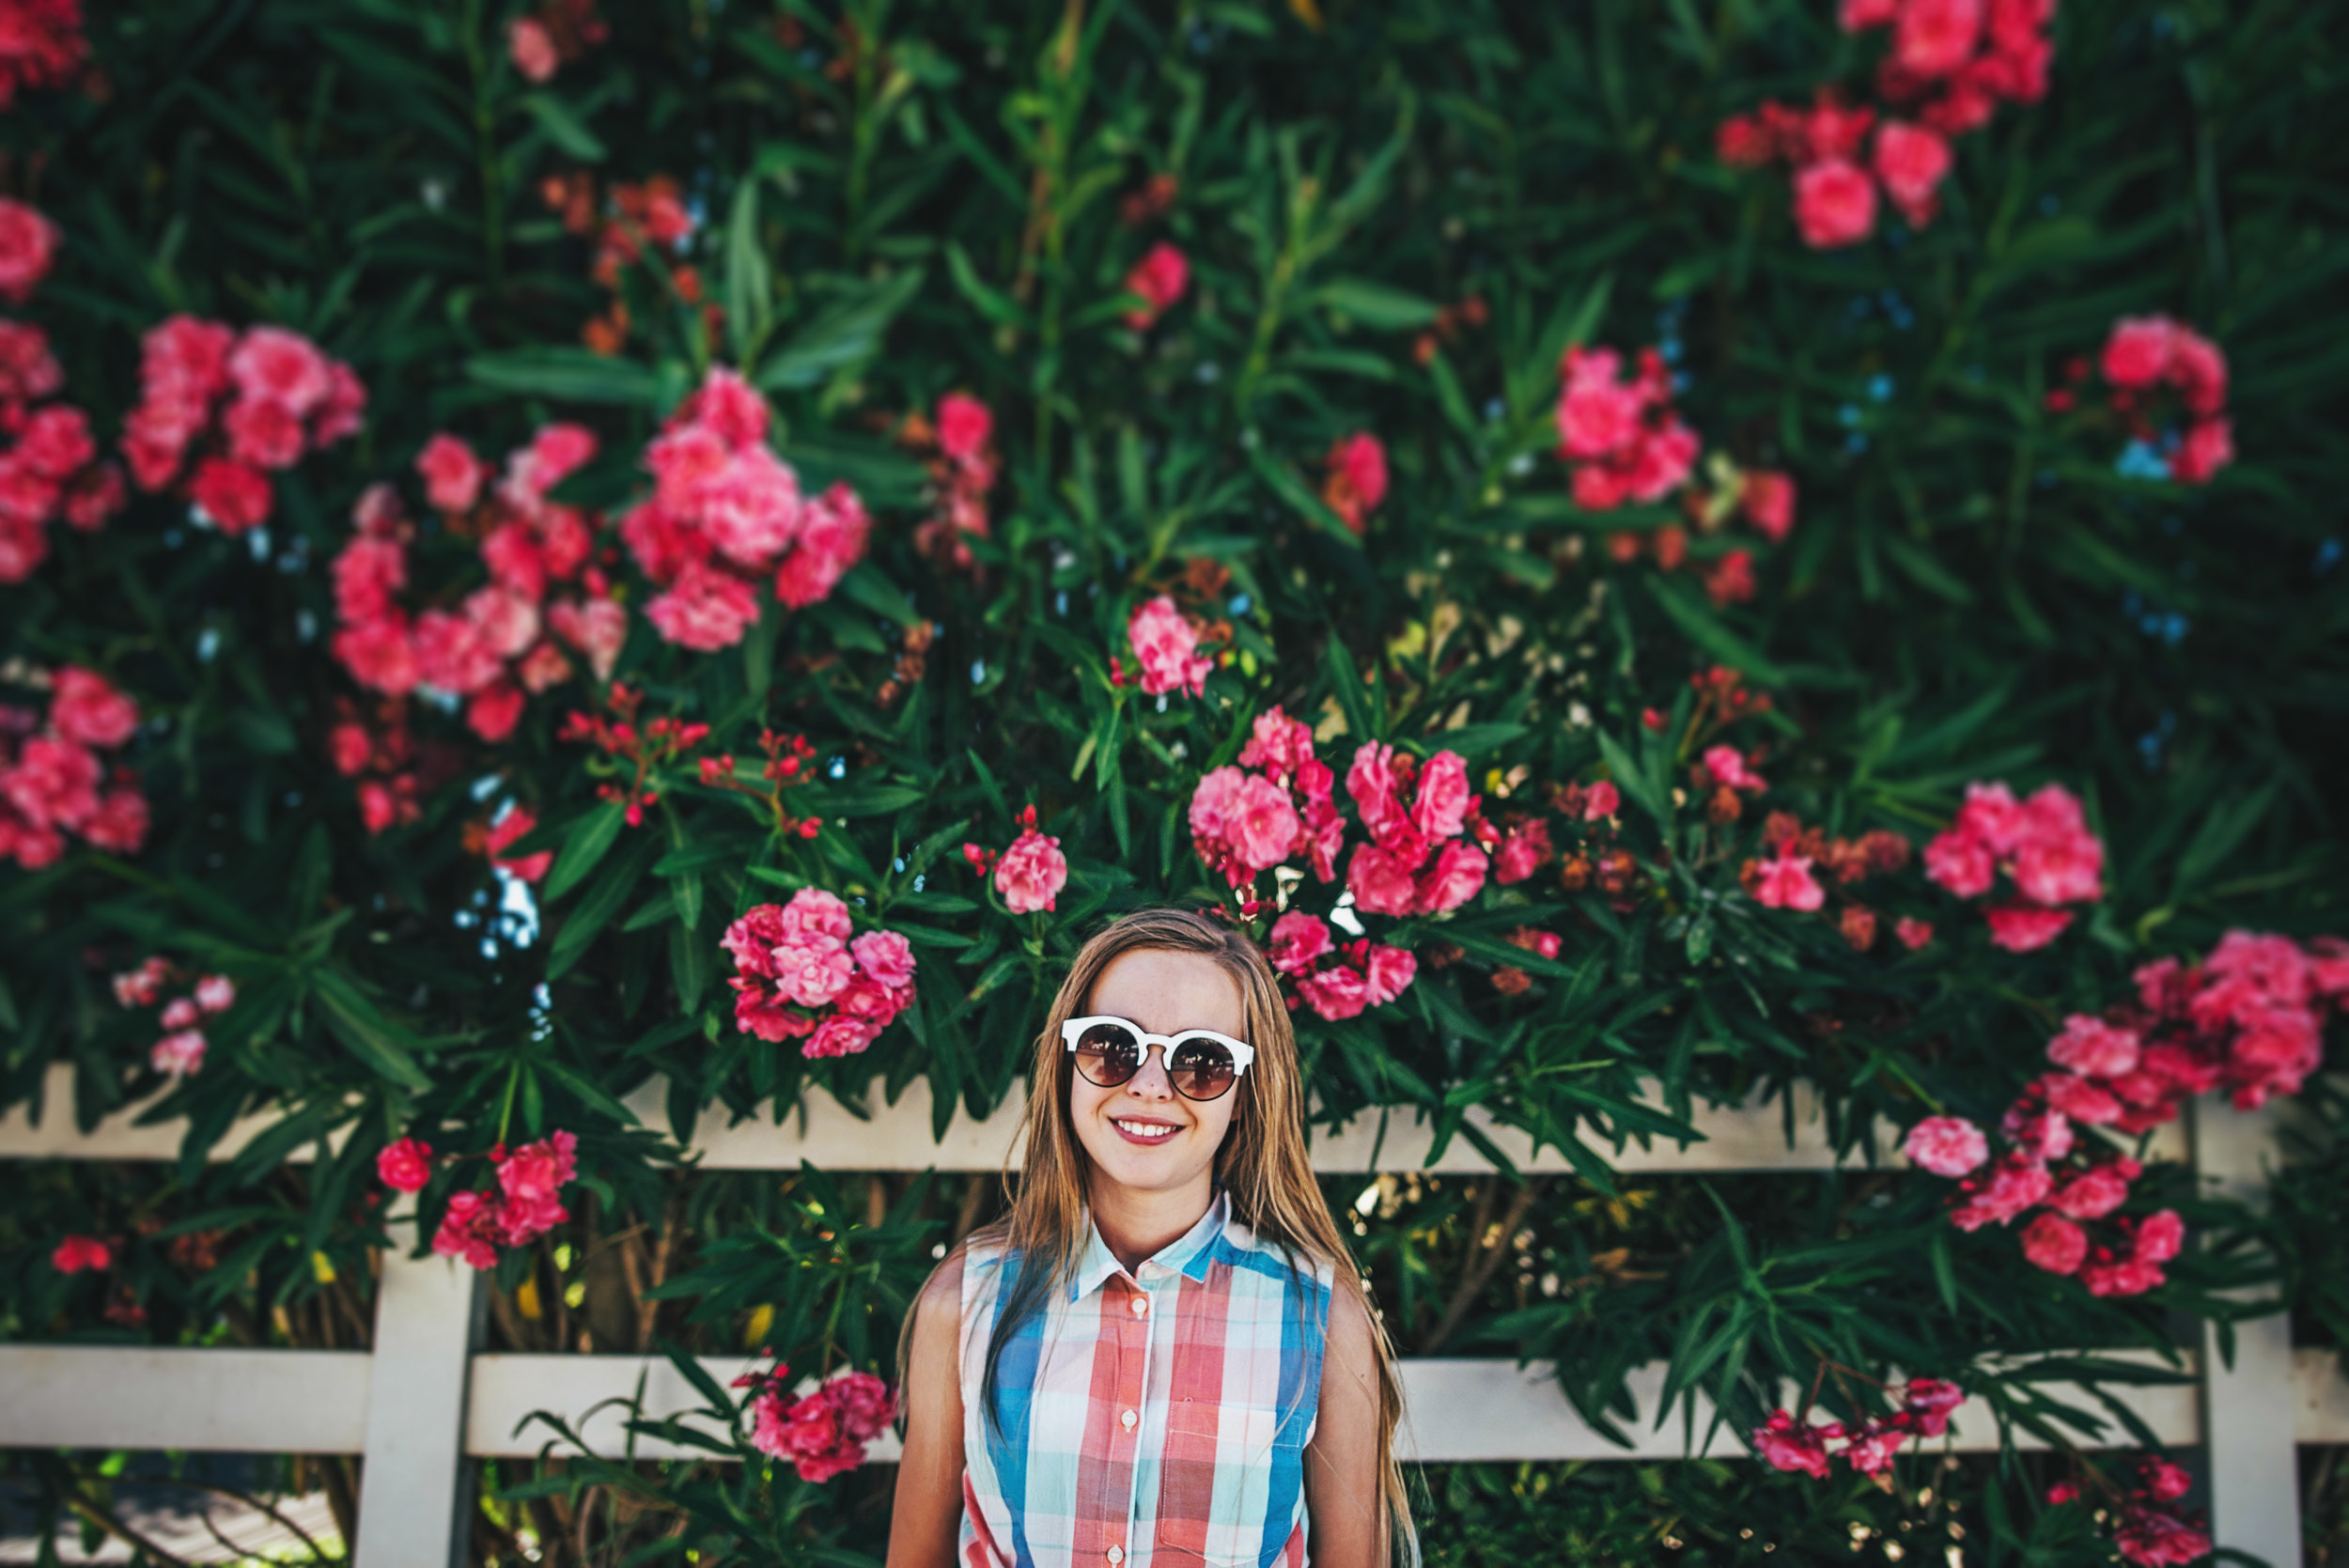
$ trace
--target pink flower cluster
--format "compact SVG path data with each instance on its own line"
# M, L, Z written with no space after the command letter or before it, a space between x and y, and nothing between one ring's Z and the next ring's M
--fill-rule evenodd
M1367 432L1358 432L1335 441L1326 458L1326 474L1322 494L1323 501L1357 536L1364 533L1368 516L1381 506L1389 487L1387 452L1377 437Z
M1036 809L1031 804L1019 815L1021 832L1013 845L1000 853L971 842L961 846L965 861L983 876L992 871L993 884L1010 912L1016 915L1050 911L1068 877L1068 865L1056 838L1041 834L1036 828Z
M78 76L87 57L80 0L8 0L0 8L0 113L12 109L20 89L66 85Z
M757 1389L749 1403L754 1424L750 1439L754 1449L770 1457L793 1463L801 1479L818 1485L863 1464L866 1444L880 1436L894 1418L896 1400L887 1384L871 1374L848 1371L836 1374L804 1396L794 1396L786 1381L788 1367L779 1363L768 1372L739 1378L734 1386Z
M1141 690L1147 694L1183 693L1192 696L1204 695L1204 681L1216 666L1213 658L1197 652L1202 633L1196 618L1183 613L1170 595L1160 594L1135 607L1128 622L1128 640L1139 666ZM1113 671L1113 681L1123 680L1123 670Z
M541 880L551 867L553 853L548 849L519 857L507 857L504 852L537 828L538 819L531 809L509 802L497 817L481 828L479 848L493 867L532 885Z
M405 697L386 699L377 706L372 725L354 702L338 696L335 719L329 730L326 751L336 771L352 782L366 831L374 834L419 821L424 799L457 771L462 759L455 747L435 738L417 739L409 722L409 703Z
M389 484L370 486L354 507L355 533L333 564L338 624L334 653L358 684L395 699L421 688L464 700L467 725L483 740L497 744L511 736L531 695L572 677L572 653L583 657L599 679L608 678L626 637L626 614L592 557L595 528L578 509L548 499L547 491L594 457L596 437L583 427L552 424L509 455L502 481L485 490L491 471L455 435L436 434L415 459L429 501L453 535L474 537L490 580L451 609L430 608L412 616L396 597L408 584L412 527Z
M1923 857L1928 878L1963 899L1989 893L1999 872L2006 875L2014 894L1985 910L1993 942L2009 951L2025 954L2046 946L2071 924L2075 913L2062 906L2094 902L2102 897L2103 845L2087 828L2079 800L2061 785L2049 784L2019 803L2004 783L1974 783L1952 825L1928 843Z
M1346 881L1357 906L1365 911L1398 916L1445 912L1461 907L1482 888L1490 862L1486 851L1469 836L1501 838L1477 814L1480 799L1470 792L1465 760L1455 753L1441 750L1423 764L1381 742L1367 742L1357 751L1346 783L1371 842L1357 846L1348 861Z
M1392 1001L1408 988L1416 975L1417 960L1408 951L1361 939L1339 947L1327 923L1314 914L1291 909L1275 922L1269 934L1268 956L1274 970L1295 986L1283 998L1291 1011L1303 1004L1324 1020L1335 1021L1357 1017L1366 1009Z
M811 1059L862 1053L913 1000L914 955L903 936L882 929L855 936L847 905L829 892L806 887L782 906L757 905L730 924L720 942L735 962L736 1020L739 1029L769 1042L805 1037L802 1055Z
M497 1186L490 1190L461 1190L453 1194L431 1244L434 1254L457 1258L482 1271L496 1266L499 1249L528 1245L568 1218L558 1192L576 1177L576 1137L558 1129L546 1138L509 1152L501 1144L490 1152ZM384 1167L397 1144L379 1155L379 1174L391 1186L414 1174L407 1165L396 1160L388 1172ZM417 1159L428 1157L428 1147L414 1145Z
M1816 1426L1781 1407L1750 1435L1756 1454L1778 1470L1801 1472L1822 1481L1828 1479L1830 1458L1843 1458L1856 1474L1875 1476L1886 1473L1902 1447L1913 1437L1939 1436L1947 1431L1950 1415L1963 1401L1963 1392L1954 1383L1927 1377L1908 1379L1900 1409L1886 1417L1869 1417L1850 1425L1833 1421ZM1828 1447L1830 1442L1843 1445L1831 1455Z
M142 341L142 401L126 416L120 447L138 486L153 493L176 484L212 526L237 536L268 521L275 501L268 472L290 468L304 453L344 441L360 430L366 391L347 364L328 357L301 334L271 325L238 331L225 324L179 314L150 330Z
M2139 1295L2162 1283L2161 1265L2179 1252L2185 1230L2174 1211L2118 1221L2118 1240L2098 1244L2079 1222L2107 1219L2123 1205L2140 1167L2076 1134L2076 1126L2108 1126L2134 1135L2174 1118L2183 1100L2225 1088L2239 1107L2256 1107L2272 1094L2295 1093L2321 1063L2323 1016L2349 1000L2349 943L2327 937L2304 947L2287 937L2229 932L2201 964L2187 967L2165 958L2136 971L2136 999L2097 1015L2072 1015L2046 1050L2054 1070L2029 1083L1999 1123L2004 1151L1982 1177L1972 1174L1990 1161L1990 1142L1981 1129L1958 1116L1929 1117L1910 1129L1905 1146L1912 1161L1936 1174L1963 1179L1964 1199L1952 1214L1961 1229L2007 1223L2044 1204L2022 1236L2026 1255L2042 1269L2080 1278L2095 1295Z
M29 871L52 865L64 852L66 832L73 832L97 848L121 854L135 853L144 844L149 825L148 806L132 768L117 765L110 777L98 753L121 747L131 739L139 722L136 704L98 672L68 664L49 675L50 704L44 723L27 708L0 703L0 862L12 860Z
M737 644L761 614L759 584L771 576L773 597L794 610L822 600L864 551L870 520L861 501L844 483L813 499L802 498L796 474L767 443L769 411L762 397L735 372L719 366L673 416L645 454L656 481L654 492L623 519L621 533L643 572L662 590L646 605L646 614L665 641L703 653Z
M2139 1465L2139 1483L2127 1492L2113 1521L2113 1543L2123 1560L2147 1568L2191 1563L2211 1553L2214 1545L2204 1523L2184 1516L2172 1506L2191 1489L2192 1480L2186 1470L2157 1456L2150 1456ZM2079 1501L2081 1488L2070 1481L2050 1487L2046 1498L2050 1504L2062 1505ZM2096 1516L2100 1523L2111 1515L2100 1510Z
M1559 456L1570 464L1572 493L1576 505L1591 511L1611 510L1628 501L1655 503L1686 482L1700 449L1700 442L1672 411L1671 375L1655 349L1641 349L1636 377L1622 380L1622 356L1612 349L1585 349L1575 345L1566 349L1560 364L1563 390L1556 418L1560 438Z
M84 1272L101 1272L111 1268L115 1258L116 1243L110 1239L82 1234L68 1234L61 1238L51 1256L52 1266L61 1274L69 1276Z
M1903 117L1879 117L1874 106L1844 107L1834 89L1824 89L1809 112L1772 101L1724 121L1717 132L1717 154L1732 166L1757 167L1781 160L1794 168L1795 217L1804 241L1814 248L1836 248L1866 239L1875 229L1879 185L1914 229L1929 224L1937 208L1937 189L1953 165L1950 138L1985 125L2000 101L2033 102L2044 97L2052 47L2046 36L2055 0L1843 0L1840 22L1846 32L1891 26L1894 44L1877 72L1876 94Z
M126 503L126 485L118 464L97 460L97 445L83 410L62 402L36 408L63 389L63 375L42 329L30 323L0 319L0 433L10 444L0 456L0 583L23 582L48 554L47 526L61 515L80 532L97 531ZM57 228L44 214L23 203L0 196L0 300L22 304L50 271L59 241ZM0 57L0 85L7 81L4 57Z
M1171 243L1162 241L1154 244L1128 273L1123 282L1124 293L1140 297L1142 303L1125 314L1126 324L1137 332L1145 332L1189 290L1190 267L1184 253Z
M1201 781L1189 806L1188 817L1197 855L1208 871L1221 875L1235 891L1252 884L1256 876L1301 854L1323 883L1333 880L1345 827L1333 800L1334 777L1329 767L1315 756L1312 729L1276 706L1254 718L1251 737L1233 764L1211 770Z
M537 13L516 18L508 27L508 54L518 71L533 84L543 84L552 79L561 65L579 59L588 47L603 42L609 34L608 23L594 14L594 0L548 0Z
M2231 422L2225 415L2229 376L2224 353L2208 338L2168 317L2124 318L2114 324L2101 355L2101 371L2111 387L2110 405L2127 423L2135 438L2151 445L2157 438L2147 409L2165 388L2173 393L2186 418L2186 428L2167 457L2170 477L2180 483L2204 485L2234 458Z
M431 1172L432 1147L428 1143L410 1135L396 1141L379 1151L376 1167L379 1179L387 1187L398 1192L412 1194L422 1190L428 1183Z
M992 536L987 501L998 475L998 458L992 446L993 416L987 405L962 393L951 393L939 400L935 427L917 416L909 420L901 440L917 450L927 452L933 502L938 510L915 528L915 546L944 568L964 570L974 563L968 540Z
M206 974L196 979L187 992L164 1001L163 990L178 978L179 971L163 958L150 955L135 968L113 975L112 991L119 1006L142 1009L161 1005L159 1023L163 1034L150 1048L149 1063L153 1070L175 1079L192 1076L201 1069L209 1044L199 1026L204 1018L225 1012L235 1002L235 985L225 975Z

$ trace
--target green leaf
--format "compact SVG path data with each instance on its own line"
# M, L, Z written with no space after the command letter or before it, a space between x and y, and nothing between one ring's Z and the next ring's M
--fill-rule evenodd
M1652 598L1692 641L1721 663L1744 673L1761 685L1783 685L1785 673L1723 624L1692 588L1658 573L1645 579Z
M312 992L321 1002L329 1028L360 1061L385 1080L419 1092L432 1088L432 1079L418 1065L412 1049L412 1038L387 1020L355 986L335 970L320 969L310 976Z
M1335 278L1315 291L1313 303L1376 330L1409 330L1434 323L1440 310L1434 301L1373 280L1351 276Z
M919 290L926 273L919 267L905 269L835 304L795 334L760 367L755 384L768 391L816 386L836 370L855 365L877 353L885 330Z
M541 903L550 903L561 896L595 868L614 842L625 822L625 806L614 800L600 804L574 824L540 891Z
M601 163L607 155L603 145L568 105L548 92L535 92L524 96L521 102L561 150L572 157L587 163Z
M495 390L541 396L563 401L653 407L659 400L658 379L651 368L634 362L599 354L581 347L543 346L476 355L465 362L468 378Z

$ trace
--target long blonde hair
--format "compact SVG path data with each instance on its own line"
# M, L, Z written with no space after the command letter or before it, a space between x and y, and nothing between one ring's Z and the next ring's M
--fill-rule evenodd
M1208 956L1237 982L1243 1000L1245 1038L1256 1048L1253 1062L1232 1091L1240 1096L1215 1161L1216 1183L1228 1195L1233 1213L1256 1234L1288 1252L1331 1267L1336 1290L1352 1294L1371 1327L1377 1366L1378 1460L1392 1559L1415 1562L1417 1554L1407 1489L1393 1446L1403 1405L1395 1354L1315 1175L1304 1136L1306 1098L1294 1032L1275 974L1259 948L1244 934L1200 912L1161 907L1130 912L1094 935L1077 953L1035 1039L1023 1128L1024 1170L1016 1187L1004 1173L1010 1213L979 1234L1041 1266L1022 1266L998 1313L988 1344L981 1397L991 1416L998 1360L1014 1329L1041 1307L1051 1289L1070 1284L1086 1242L1088 1159L1076 1135L1069 1112L1072 1061L1060 1035L1063 1021L1081 1015L1101 972L1119 955L1146 948Z

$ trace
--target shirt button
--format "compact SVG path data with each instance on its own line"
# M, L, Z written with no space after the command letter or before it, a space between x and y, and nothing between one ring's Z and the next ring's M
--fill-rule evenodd
M1129 1408L1124 1411L1120 1418L1122 1425L1129 1431L1134 1428L1138 1421L1138 1411Z
M1149 1310L1148 1297L1142 1296L1137 1296L1131 1298L1131 1309L1134 1314L1139 1316L1146 1315Z
M1123 1561L1125 1555L1121 1546L1112 1544L1107 1550L1106 1556L1109 1562L1115 1565Z

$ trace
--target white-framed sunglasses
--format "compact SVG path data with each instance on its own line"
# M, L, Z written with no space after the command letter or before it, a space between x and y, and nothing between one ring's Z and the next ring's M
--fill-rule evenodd
M1210 1030L1187 1030L1171 1036L1152 1033L1127 1019L1112 1016L1091 1016L1065 1020L1061 1032L1067 1050L1076 1056L1078 1068L1090 1082L1106 1089L1123 1086L1140 1071L1151 1046L1159 1046L1168 1080L1178 1093L1195 1101L1211 1101L1224 1094L1252 1063L1254 1052L1252 1045Z

